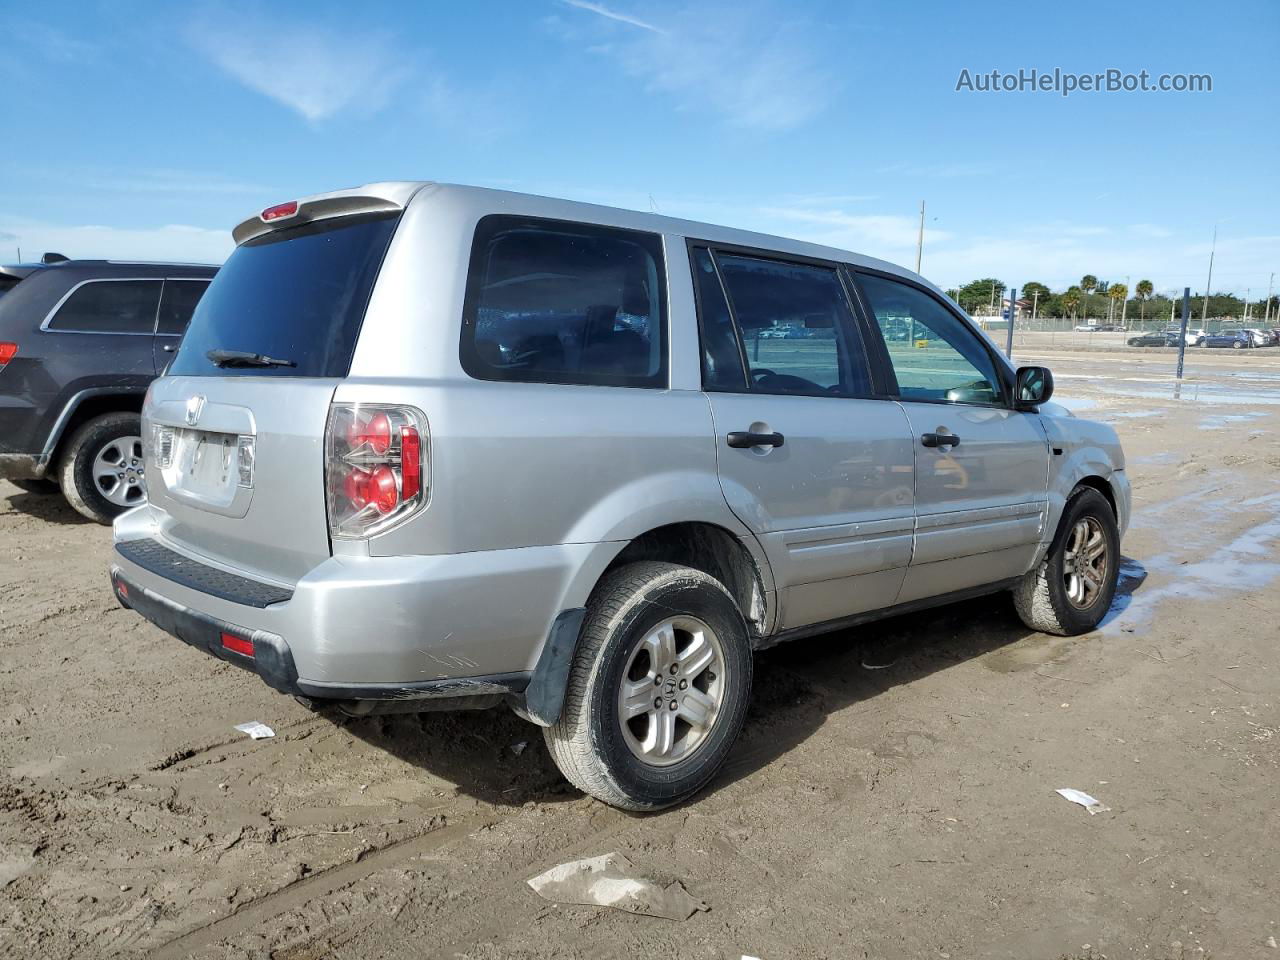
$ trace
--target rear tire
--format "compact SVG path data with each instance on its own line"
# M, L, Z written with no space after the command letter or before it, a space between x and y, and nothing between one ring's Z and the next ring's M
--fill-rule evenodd
M590 599L570 674L561 718L543 733L552 757L566 778L585 792L613 806L634 811L657 810L681 802L706 785L721 767L741 728L750 696L752 658L746 623L735 601L720 582L700 571L664 562L641 562L623 567L603 580Z
M1118 526L1110 502L1094 488L1081 486L1068 499L1056 534L1043 561L1036 569L1027 573L1013 592L1015 607L1025 625L1036 631L1061 636L1074 636L1092 631L1109 610L1116 588L1120 558Z
M145 480L141 470L141 418L137 413L118 412L96 417L81 425L70 438L63 453L59 470L62 491L72 507L86 518L102 524L110 524L114 518L127 510L146 502ZM111 484L105 479L108 473L120 473ZM119 469L106 469L111 464L118 464Z

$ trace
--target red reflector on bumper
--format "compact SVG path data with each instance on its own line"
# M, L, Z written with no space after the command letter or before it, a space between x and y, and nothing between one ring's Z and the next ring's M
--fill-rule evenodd
M254 653L252 641L226 632L221 632L220 637L222 647L232 651L246 656L253 657Z
M117 585L118 592L121 597L128 598L129 594L128 587L124 582L120 581Z

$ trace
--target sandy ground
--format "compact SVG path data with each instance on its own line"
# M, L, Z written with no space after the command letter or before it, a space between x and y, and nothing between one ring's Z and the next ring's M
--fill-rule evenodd
M1059 396L1086 414L1116 423L1126 444L1137 504L1119 597L1102 628L1079 639L1050 638L1023 629L1003 596L777 648L759 657L754 706L727 769L695 802L656 816L629 816L581 796L559 779L536 730L504 711L338 720L311 713L242 672L193 651L116 606L106 585L109 531L80 521L58 498L28 494L0 481L0 955L17 957L536 958L604 957L927 958L1269 957L1280 934L1280 709L1280 351L1194 353L1182 400L1171 399L1169 355L1069 353L1050 343L1032 345L1057 371ZM619 849L651 877L680 880L711 908L682 923L548 903L533 895L524 880L557 862ZM1095 816L1055 795L1059 786L1088 790L1112 809ZM248 719L272 724L276 739L251 741L231 728Z

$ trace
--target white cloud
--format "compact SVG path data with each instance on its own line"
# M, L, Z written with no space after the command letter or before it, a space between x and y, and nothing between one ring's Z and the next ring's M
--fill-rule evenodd
M409 76L408 58L400 53L387 32L361 32L356 28L331 29L307 23L268 19L242 9L219 7L194 23L187 34L192 45L222 70L246 86L290 108L314 123L342 111L357 108L371 113L385 105L392 91Z
M782 8L748 2L686 5L671 9L660 22L649 22L586 0L565 0L571 6L597 15L593 22L562 24L568 42L577 42L602 57L616 60L620 68L646 85L647 89L674 97L682 109L709 108L723 116L731 125L760 130L783 130L800 126L818 115L837 92L831 72L822 66L826 54L803 22L785 15Z
M17 247L21 246L23 258L28 261L37 261L44 252L54 251L73 258L174 261L218 264L223 262L234 247L229 230L176 224L151 227L122 228L103 225L56 224L0 214L0 261L9 261L17 256Z

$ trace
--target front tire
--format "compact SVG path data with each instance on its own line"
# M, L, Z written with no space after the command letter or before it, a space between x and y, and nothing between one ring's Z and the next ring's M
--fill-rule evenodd
M624 566L604 579L592 595L571 669L561 718L543 733L552 757L568 781L607 804L633 811L652 811L679 803L704 787L721 767L742 726L750 695L752 660L746 623L735 601L720 582L700 571L665 562L642 562Z
M1043 561L1036 569L1027 573L1013 592L1015 607L1025 625L1039 632L1062 636L1074 636L1092 631L1110 608L1116 588L1120 558L1118 526L1110 502L1094 488L1077 487L1066 503L1058 530Z
M137 413L119 412L95 417L79 427L71 437L62 456L60 468L61 489L72 507L86 518L102 524L110 524L116 516L146 501L145 479L142 468L141 419Z

